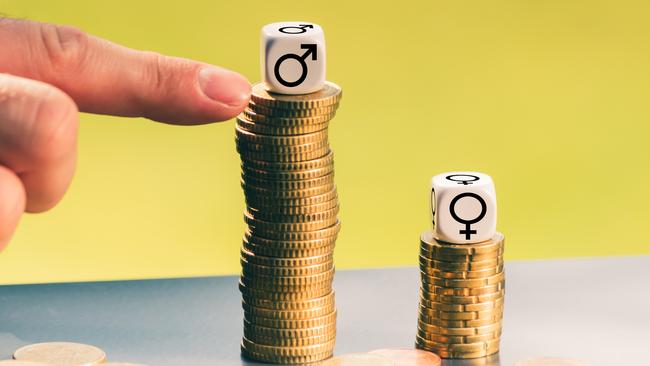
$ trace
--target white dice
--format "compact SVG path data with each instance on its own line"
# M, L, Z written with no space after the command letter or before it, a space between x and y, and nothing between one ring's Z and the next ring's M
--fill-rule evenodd
M261 33L261 65L262 79L268 91L283 94L297 95L315 92L323 88L325 81L326 55L324 34L321 26L307 22L281 22L269 24L263 27Z
M496 232L497 209L495 188L492 178L486 174L475 172L450 172L433 176L431 183L431 204L434 232L436 239L451 243L463 244L468 243L475 243L487 240L493 237Z

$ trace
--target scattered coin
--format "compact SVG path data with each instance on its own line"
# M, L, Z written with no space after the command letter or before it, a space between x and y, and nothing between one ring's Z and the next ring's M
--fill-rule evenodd
M106 361L106 354L100 349L94 346L69 342L48 342L29 345L16 350L13 356L15 360L22 361L40 362L52 366L92 366L97 365Z

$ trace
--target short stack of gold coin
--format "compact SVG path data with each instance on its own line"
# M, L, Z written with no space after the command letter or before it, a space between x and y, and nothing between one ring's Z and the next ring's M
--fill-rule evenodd
M421 284L418 329L415 346L435 353L444 358L474 358L487 356L498 352L501 332L505 289L505 274L503 264L504 238L499 232L490 240L473 244L452 244L436 240L431 230L422 234L419 259L420 263L422 286Z
M335 342L336 328L336 312L332 282L334 274L333 252L340 225L338 218L339 205L334 179L333 156L328 143L328 123L335 115L341 96L341 90L337 85L327 82L321 91L303 95L280 95L267 92L262 84L254 85L250 105L237 119L236 134L237 149L242 159L242 185L246 199L244 219L248 226L243 241L241 252L242 275L240 281L244 312L244 336L241 347L244 356L263 362L297 364L321 361L332 356Z

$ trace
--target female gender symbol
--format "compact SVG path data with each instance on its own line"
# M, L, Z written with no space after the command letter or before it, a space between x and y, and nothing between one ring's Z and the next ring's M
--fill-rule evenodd
M454 182L457 182L458 184L469 185L473 184L473 182L478 181L480 178L476 176L468 174L453 174L448 176L447 175L446 179ZM451 178L460 178L459 180L453 179ZM463 179L465 178L473 178L471 179Z
M480 221L485 215L487 210L487 206L485 202L482 197L477 194L469 192L465 192L460 194L453 198L450 204L450 213L453 219L462 224L465 224L465 229L462 229L458 232L461 234L465 234L465 240L471 240L471 234L477 234L477 230L471 229L471 225ZM465 220L461 218L456 214L455 209L455 205L460 199L465 197L470 197L476 199L480 203L481 207L481 211L477 217L471 220Z

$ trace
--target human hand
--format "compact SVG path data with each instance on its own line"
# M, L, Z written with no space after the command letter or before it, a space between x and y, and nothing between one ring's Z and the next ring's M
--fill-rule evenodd
M0 250L7 244L23 212L42 212L50 209L58 203L69 186L75 170L78 111L132 117L144 117L167 123L188 125L227 120L239 114L245 107L250 97L250 84L243 76L228 70L199 62L130 49L84 33L74 28L20 20L0 19L0 135Z

